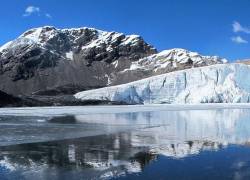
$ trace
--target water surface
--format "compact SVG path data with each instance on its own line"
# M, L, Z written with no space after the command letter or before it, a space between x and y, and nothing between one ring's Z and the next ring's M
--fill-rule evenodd
M0 109L0 179L34 180L55 179L138 179L250 179L250 109L247 105L234 107L214 105L209 107L165 106L131 106L115 107L111 106L101 107L74 107L52 108L22 108Z

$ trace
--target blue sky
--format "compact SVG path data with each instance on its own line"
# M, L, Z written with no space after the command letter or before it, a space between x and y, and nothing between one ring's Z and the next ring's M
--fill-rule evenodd
M0 46L6 42L15 38L27 29L47 25L51 25L60 28L88 26L110 31L122 32L126 34L140 34L149 43L155 46L159 51L171 48L185 48L206 55L218 55L226 58L230 60L239 59L250 58L250 0L60 0L2 0L0 10L0 20L1 24L0 33Z

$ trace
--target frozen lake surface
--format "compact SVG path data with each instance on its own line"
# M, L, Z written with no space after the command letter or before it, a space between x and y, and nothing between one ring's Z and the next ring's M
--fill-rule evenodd
M0 179L28 180L59 179L146 179L244 179L250 179L250 104L214 104L212 105L156 105L134 106L102 106L66 107L4 108L0 109Z

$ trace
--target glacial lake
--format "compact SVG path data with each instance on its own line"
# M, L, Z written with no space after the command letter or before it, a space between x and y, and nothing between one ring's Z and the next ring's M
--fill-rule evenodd
M250 179L250 105L242 104L235 105L216 104L212 105L175 105L129 106L64 107L22 108L0 108L0 180L63 180L96 179L144 179L197 180L204 179L213 180L236 179L234 180Z

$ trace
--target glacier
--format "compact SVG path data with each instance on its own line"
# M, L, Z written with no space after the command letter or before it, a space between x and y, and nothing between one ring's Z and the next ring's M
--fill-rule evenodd
M250 68L248 65L236 63L231 63L229 64L218 64L209 66L192 68L168 73L151 77L125 84L80 92L74 95L77 99L86 100L100 100L121 102L129 104L183 104L216 103L246 103L250 102Z

